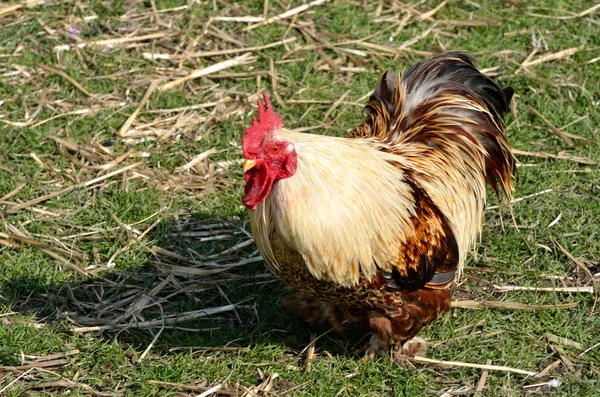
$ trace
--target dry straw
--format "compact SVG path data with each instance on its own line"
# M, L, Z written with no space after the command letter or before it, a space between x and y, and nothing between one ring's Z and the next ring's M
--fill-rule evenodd
M103 224L85 227L69 223L71 213L53 207L53 201L67 200L84 191L91 201L95 192L116 184L123 189L155 189L177 193L197 202L213 189L238 184L242 158L238 144L233 143L224 160L215 160L218 151L205 141L208 128L230 119L239 124L254 110L261 85L268 79L279 107L305 106L322 110L322 121L301 130L331 129L350 107L362 107L371 93L345 92L334 100L312 97L308 90L283 94L286 82L281 66L317 57L312 70L328 73L341 83L371 69L371 65L409 57L429 56L431 52L414 48L420 41L454 37L465 28L501 24L472 13L460 14L450 21L438 16L454 3L444 0L434 5L380 1L372 21L376 32L364 37L347 37L317 30L310 14L318 7L327 7L328 0L312 1L281 12L275 2L265 1L261 15L238 15L231 11L233 2L213 2L221 12L201 22L203 28L193 32L177 28L188 15L192 4L159 10L153 0L149 9L141 12L136 7L118 18L128 30L108 29L93 41L73 32L70 43L60 36L65 28L89 22L94 15L82 19L71 14L49 27L32 7L45 3L41 0L32 0L0 7L0 16L15 24L38 20L41 32L60 44L52 47L60 61L66 51L81 59L94 61L120 51L137 66L84 80L64 66L40 64L28 69L14 62L2 63L2 77L13 86L29 84L35 106L22 117L4 113L0 123L19 129L36 128L61 118L71 122L102 115L108 119L119 113L127 119L113 131L103 132L93 137L75 137L65 130L58 130L49 138L59 154L27 153L43 175L44 185L27 201L19 200L19 193L28 187L23 182L0 198L4 231L0 233L0 245L11 250L37 249L80 281L65 284L65 321L75 333L112 334L141 328L154 334L138 361L147 360L166 329L184 329L188 332L211 332L216 330L202 325L205 318L226 318L229 322L256 315L251 301L232 301L220 287L233 281L253 285L277 282L272 275L261 270L245 276L240 270L262 261L244 221L200 220L184 214L169 215L169 204L148 216L127 223L112 213ZM599 274L592 274L584 258L577 258L555 239L537 244L550 253L553 245L573 266L573 274L544 276L544 280L529 280L536 287L483 284L503 300L492 300L484 293L451 302L454 310L562 310L577 307L576 296L566 294L594 292ZM76 361L80 351L71 346L66 352L27 358L24 353L19 366L0 367L0 371L13 373L15 378L0 390L0 394L20 384L43 392L76 389L83 393L104 396L118 395L118 391L102 392L79 381L64 378L56 372ZM496 75L515 73L560 88L587 91L569 81L547 82L536 74L536 68L589 53L589 47L548 50L541 44L528 53L498 53L498 57L517 57L513 71L492 68L486 72ZM208 395L277 395L276 373L261 374L256 385L231 384L226 378L212 384L188 385L151 380L150 384ZM581 117L561 127L554 124L539 110L514 103L512 109L519 129L519 112L530 112L572 152L588 140L567 132L567 128L585 119ZM446 361L415 357L410 361L421 364L483 369L477 390L483 389L488 371L506 371L529 377L537 372L504 366ZM513 149L517 156L596 165L591 159L563 151L535 152ZM562 347L581 349L581 343L546 336L560 360L553 361L537 375L544 376L563 363L575 362ZM181 162L171 171L144 159L169 154L181 139L195 148L193 154L177 152ZM158 96L177 89L194 99L190 106L160 108ZM259 46L249 32L271 24L283 25L285 34ZM557 295L557 304L526 304L515 301L513 292ZM149 256L148 267L135 272L119 270L122 259L132 253ZM54 227L59 219L71 231L55 235L32 234L26 229L30 221ZM94 92L88 81L127 82L127 94ZM104 258L98 251L84 252L77 246L82 241L113 241L115 249ZM304 352L305 370L310 370L319 354L314 335ZM557 20L583 18L595 13L600 4L570 15L543 15ZM409 27L419 23L420 33L401 42L394 41ZM208 302L199 310L181 311L181 303L192 299L199 303ZM514 199L513 204L556 192L546 189ZM468 283L480 283L475 274L493 269L467 268ZM242 91L240 79L253 79L255 89ZM198 249L187 250L175 243L184 239ZM48 75L58 76L60 86L48 84ZM31 320L31 327L47 327L43 320ZM15 313L1 313L2 321L10 322ZM269 59L268 67L258 67L257 59ZM69 92L67 99L55 97L62 89ZM523 35L531 32L515 31L506 35ZM276 58L269 52L277 50L282 54ZM221 351L246 349L223 347ZM593 346L579 354L584 356Z

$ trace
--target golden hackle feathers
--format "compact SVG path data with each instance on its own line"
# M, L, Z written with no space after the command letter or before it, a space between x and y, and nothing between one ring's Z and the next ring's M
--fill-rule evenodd
M295 176L277 182L266 201L250 214L256 240L262 245L269 240L269 233L277 232L292 249L301 253L312 275L320 279L334 280L344 286L357 285L361 276L371 280L378 268L391 271L390 263L398 256L398 249L407 239L414 228L409 220L414 208L414 202L410 191L403 181L402 171L391 163L397 157L375 149L372 142L298 133L283 129L274 133L277 138L293 142L298 154L298 167ZM261 250L268 264L277 272L278 263L269 246Z

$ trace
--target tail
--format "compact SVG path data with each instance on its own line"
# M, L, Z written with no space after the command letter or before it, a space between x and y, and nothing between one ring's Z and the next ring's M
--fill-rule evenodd
M425 144L433 150L454 150L458 147L468 156L483 148L485 161L485 178L498 196L497 186L500 185L505 195L509 196L513 186L513 178L516 174L516 160L510 150L503 120L514 91L510 87L503 89L500 84L487 77L477 70L471 57L461 52L447 52L436 55L410 68L405 74L391 75L386 72L373 93L366 108L368 118L352 133L355 138L375 138L393 147L413 143Z

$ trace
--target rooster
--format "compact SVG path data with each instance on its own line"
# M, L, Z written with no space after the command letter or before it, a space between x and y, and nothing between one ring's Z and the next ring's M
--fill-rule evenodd
M341 327L340 318L361 320L373 333L366 350L371 355L392 352L396 357L424 353L424 340L415 337L418 331L450 309L451 285L462 271L466 256L482 230L487 182L499 197L499 189L510 199L516 172L516 162L509 147L503 119L513 93L511 88L504 88L477 70L471 57L461 52L446 52L431 57L398 75L385 72L366 105L366 119L345 138L302 133L286 128L264 93L264 103L258 102L258 116L245 131L242 144L245 161L243 168L245 181L243 203L250 211L250 220L256 244L268 267L293 290L283 304L313 326L329 320L337 329Z

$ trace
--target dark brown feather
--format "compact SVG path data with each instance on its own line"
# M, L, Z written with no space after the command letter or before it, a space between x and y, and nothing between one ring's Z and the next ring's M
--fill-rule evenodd
M457 244L448 221L424 189L417 184L411 177L410 171L405 171L406 181L411 188L415 203L415 213L410 217L414 225L414 234L403 244L399 248L398 258L391 273L382 272L384 276L388 281L388 286L401 290L415 290L423 287L439 272L452 272L456 269L459 254Z

